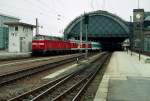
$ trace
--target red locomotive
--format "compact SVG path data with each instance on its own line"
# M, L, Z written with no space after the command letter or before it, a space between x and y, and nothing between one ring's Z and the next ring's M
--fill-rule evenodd
M32 42L32 52L33 54L42 53L54 54L58 54L63 53L61 54L73 53L77 52L82 49L84 51L86 47L86 43L84 41L81 46L80 44L80 41L76 40L65 40L58 38L51 37L40 35L38 35ZM92 49L92 47L91 42L88 42L88 50Z

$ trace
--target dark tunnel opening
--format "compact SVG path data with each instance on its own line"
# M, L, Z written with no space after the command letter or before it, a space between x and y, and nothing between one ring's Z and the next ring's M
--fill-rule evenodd
M129 37L89 37L88 40L90 41L99 42L101 44L102 50L103 51L111 51L109 52L118 51L123 51L122 44L122 42L125 42L123 41ZM75 37L76 40L80 40L80 38L79 37ZM85 40L85 38L82 39Z
M122 44L122 42L127 38L119 38L115 37L117 38L111 37L109 38L98 38L97 41L101 43L102 49L102 51L123 51Z

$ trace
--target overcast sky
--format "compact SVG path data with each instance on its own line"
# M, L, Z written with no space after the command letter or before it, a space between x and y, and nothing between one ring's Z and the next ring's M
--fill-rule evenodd
M95 11L98 10L105 10L112 13L116 14L125 20L129 21L129 19L132 14L134 8L138 8L138 0L0 0L0 13L3 13L9 15L15 16L20 18L22 22L30 23L31 24L35 24L35 18L37 17L39 20L40 25L44 27L41 30L40 28L40 33L44 35L51 35L62 36L63 29L75 18L85 12ZM150 11L150 0L140 0L140 8L144 8L146 12L147 11Z

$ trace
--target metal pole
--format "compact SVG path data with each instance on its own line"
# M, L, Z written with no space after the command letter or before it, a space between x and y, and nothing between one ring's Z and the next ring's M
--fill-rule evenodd
M141 48L141 53L143 53L144 49L144 39L143 26L143 21L141 21L141 46L142 50Z
M103 3L102 10L105 10L105 0L103 0Z
M138 10L139 8L139 0L138 1Z
M141 50L140 52L141 49L139 47L139 62L141 59Z
M82 15L81 15L80 28L80 53L82 53L82 27L83 23L82 19Z
M38 18L36 18L36 35L40 34L39 33L39 29Z
M140 25L140 38L141 42L140 40L140 45L139 58L139 62L141 59L141 53L143 52L144 48L144 41L143 37L144 39L143 33L142 29L143 30L142 22L143 23L141 20Z
M88 24L86 24L86 53L85 57L87 60L88 56Z
M131 31L130 36L130 43L131 53L131 57L132 55L133 42L132 35L133 33ZM132 16L130 16L130 27L132 27L131 24L132 20Z

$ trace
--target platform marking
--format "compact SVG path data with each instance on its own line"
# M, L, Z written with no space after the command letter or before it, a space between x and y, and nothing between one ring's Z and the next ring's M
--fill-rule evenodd
M49 76L47 76L42 79L46 79L53 78L64 72L77 66L77 64L75 64L70 66L66 68L65 68L53 73L48 75Z
M108 88L109 80L109 76L108 75L104 75L102 80L100 84L99 83L99 87L97 91L95 96L94 101L107 101L107 96Z
M127 77L119 74L117 76L116 74L114 75L105 74L102 79L101 84L100 82L99 87L97 91L95 96L94 101L107 101L107 97L109 82L109 80L113 79L114 81L114 79L117 80L127 80Z
M42 79L45 79L54 78L55 77L61 74L61 73L65 73L64 72L77 66L79 64L74 64L70 66L69 66L66 68L60 70L54 73L50 74L47 76ZM87 63L87 60L83 60L82 63Z

